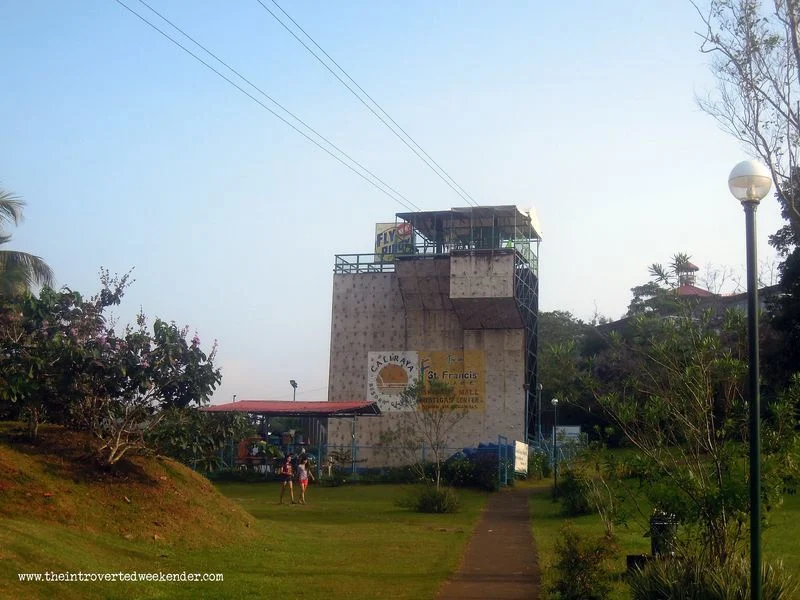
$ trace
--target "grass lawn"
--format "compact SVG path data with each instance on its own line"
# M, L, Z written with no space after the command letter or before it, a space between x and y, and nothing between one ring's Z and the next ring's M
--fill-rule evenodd
M769 562L781 560L788 572L792 573L795 579L800 579L800 493L792 496L785 496L783 505L771 513L769 519L769 524L764 530L762 536L762 550L764 560Z
M528 481L520 483L535 490L530 502L532 532L537 546L543 586L553 582L554 571L549 567L555 562L555 543L562 526L569 520L581 534L597 538L605 532L598 515L587 515L568 519L560 514L560 504L553 502L551 497L552 479L537 481ZM770 525L764 530L762 546L764 560L769 562L782 561L786 570L796 578L800 577L800 494L785 497L783 505L770 513ZM629 589L623 578L626 569L625 558L627 554L650 554L650 539L643 537L645 526L641 519L632 518L627 528L619 526L614 529L621 550L613 562L615 577L614 587L611 598L615 600L626 600L630 598Z
M239 544L188 550L177 544L137 539L128 540L114 533L88 533L71 527L20 518L0 520L0 598L230 598L261 597L322 599L397 598L433 598L438 587L455 570L487 494L459 490L463 509L455 515L427 515L412 513L394 506L395 499L408 491L407 487L390 485L323 487L311 486L306 505L278 505L279 484L222 483L217 488L255 517L254 534ZM41 572L47 570L58 572L174 572L223 573L224 583L18 583L17 572Z
M270 588L283 597L322 598L432 598L440 585L456 568L487 495L479 492L459 490L463 510L454 515L427 515L415 513L395 506L395 500L408 492L409 487L392 485L350 486L331 488L312 486L307 495L308 505L278 505L278 484L256 486L260 491L247 484L223 484L220 489L256 517L269 543L265 547L265 555L250 564L258 572L252 582L264 582L268 577ZM236 578L250 577L250 569L243 569Z
M552 583L554 572L550 567L555 561L555 543L559 536L559 531L566 522L570 521L580 533L594 537L599 537L605 532L598 515L587 515L568 519L561 515L559 503L553 502L551 495L552 479L523 484L536 489L530 500L532 534L536 542L543 587ZM641 554L650 552L650 540L643 537L643 531L635 522L626 527L616 527L615 531L621 550L613 562L613 567L616 578L611 599L620 600L629 599L628 586L622 579L626 569L625 554Z

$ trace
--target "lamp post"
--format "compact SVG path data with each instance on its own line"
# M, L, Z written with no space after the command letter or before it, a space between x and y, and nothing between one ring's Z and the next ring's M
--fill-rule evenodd
M760 485L761 473L760 454L761 450L760 427L760 401L759 378L757 254L755 238L756 221L755 214L759 203L768 193L772 183L769 171L757 161L750 160L737 164L731 172L728 181L730 191L742 204L746 218L746 245L748 316L748 352L749 358L748 391L750 415L749 426L750 446L749 450L750 492L750 535L751 599L761 600L761 494Z
M289 382L293 389L293 401L297 400L296 399L296 390L298 386L296 380L292 379Z
M552 433L553 449L553 462L554 484L554 496L557 496L558 492L557 484L558 478L558 460L556 444L557 440L556 438L557 416L557 406L560 401L556 398L552 398L551 403L554 408L553 435Z
M541 402L541 395L543 387L542 383L537 383L537 423L538 435L537 444L541 445L543 441L542 436L542 425Z

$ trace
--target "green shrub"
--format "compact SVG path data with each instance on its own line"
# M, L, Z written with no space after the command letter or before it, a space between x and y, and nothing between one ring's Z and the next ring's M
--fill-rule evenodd
M450 487L442 487L438 488L431 486L426 486L420 494L417 510L424 513L453 513L458 511L459 507L459 499L456 493Z
M562 513L567 516L577 516L590 514L593 512L589 499L589 491L583 479L581 474L572 469L567 469L563 473L559 480L557 493L561 500L562 506Z
M473 477L472 484L480 488L495 492L499 489L498 470L499 459L497 453L491 452L481 452L471 458L473 469Z
M229 440L243 439L253 432L253 428L244 415L239 414L202 412L192 408L172 408L162 412L160 421L157 426L148 431L146 438L147 445L159 454L173 458L200 472L211 472L222 470L223 464L222 454ZM279 455L279 450L264 443L260 446L264 462Z
M723 565L711 565L699 558L667 558L651 561L642 569L633 572L629 579L633 600L748 600L750 596L750 570L749 557L738 556L732 558ZM764 563L762 567L762 600L792 600L799 587L781 564L773 565Z
M460 486L473 484L474 478L474 463L464 456L457 456L448 460L442 464L442 480L451 485Z
M458 511L459 507L459 499L456 493L450 487L436 487L432 485L426 485L416 489L407 496L400 499L397 503L401 507L424 513L454 513Z
M543 461L541 465L541 470L542 478L548 478L552 476L552 467L549 456L544 453L539 453L543 455Z
M552 566L556 574L555 581L548 589L555 600L605 600L611 591L611 575L607 561L616 551L616 545L611 537L604 536L594 539L589 539L577 533L573 527L567 525L561 529L561 533L555 544L556 563Z
M549 477L551 473L550 462L550 457L544 452L533 451L529 454L528 467L528 477L540 479Z
M468 456L458 453L441 463L441 484L456 487L474 487L491 491L499 490L498 472L499 468L499 458L496 451L483 451L474 453ZM419 465L378 469L363 469L358 480L364 482L370 481L375 482L409 483L434 482L436 473L435 464L431 463L419 464ZM508 476L508 485L514 485L514 463L512 458L504 461Z

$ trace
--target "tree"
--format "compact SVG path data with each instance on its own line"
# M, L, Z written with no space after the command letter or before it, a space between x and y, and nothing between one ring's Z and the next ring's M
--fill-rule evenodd
M595 353L605 344L597 324L607 324L604 318L594 315L593 324L587 324L566 311L540 312L538 353L539 367L539 379L542 385L541 393L535 398L542 401L542 420L547 421L546 413L551 409L550 398L558 398L561 403L558 409L559 421L563 424L580 424L590 431L597 427L603 428L607 423L581 378L581 369L586 357ZM539 416L539 407L534 405L532 399L530 407Z
M34 285L53 286L54 277L51 268L39 257L23 252L8 250L0 250L0 297L6 297L20 294L31 289ZM13 194L0 188L0 246L7 244L11 240L11 236L4 231L9 224L17 225L22 221L24 202Z
M692 269L697 270L690 262L691 257L685 253L680 252L673 255L670 262L666 267L659 263L650 264L649 271L651 276L656 283L661 284L670 289L675 289L688 281L687 275Z
M718 84L716 92L698 101L700 108L716 119L724 129L765 162L777 187L777 196L795 238L800 232L800 198L790 192L796 188L790 182L795 178L800 144L800 81L800 2L796 0L711 0L706 12L696 6L703 23L701 51L713 55L712 70Z
M87 358L85 343L101 332L104 326L102 312L105 307L98 302L85 301L80 294L67 289L57 292L45 286L38 297L28 292L3 304L0 314L0 340L2 347L0 354L0 399L7 403L10 416L27 420L29 428L29 435L33 440L37 436L39 424L45 420L64 423L71 402L80 394L78 378L84 372Z
M677 309L676 297L669 294L669 290L653 280L644 284L631 288L632 298L628 308L627 317L653 313L661 314L673 312Z
M601 406L638 452L636 471L642 482L641 492L655 508L676 516L691 534L705 556L718 563L725 563L740 550L748 522L749 506L746 460L747 444L747 406L742 392L747 369L744 324L741 313L729 312L720 327L709 327L710 312L698 317L687 313L667 319L646 316L635 318L629 331L611 337L609 347L592 361L587 382ZM791 459L798 443L795 417L799 387L772 404L764 426L763 466L765 506L776 506L785 486L797 477L795 461Z
M628 308L628 316L640 315L648 313L669 314L679 310L680 306L677 295L673 292L683 284L689 282L687 274L692 266L690 262L691 257L687 254L679 252L673 255L670 262L666 267L659 263L653 263L648 268L651 277L651 281L631 289L633 296Z
M798 363L797 341L800 329L800 269L796 268L800 260L800 168L798 162L800 147L800 0L711 0L706 13L698 10L705 28L702 34L701 50L714 56L712 70L718 82L717 93L699 101L700 106L753 154L765 162L771 172L785 225L770 237L770 242L785 260L779 269L782 297L772 305L772 323L776 336L773 356L780 360L782 372L769 364L769 373L772 380L784 384L790 379Z
M440 380L434 379L424 381L420 379L403 391L398 402L399 412L393 422L381 433L381 445L406 464L410 465L421 480L426 479L426 463L420 451L431 452L434 471L434 483L436 488L440 488L442 464L445 458L444 454L450 445L452 430L468 415L468 410L460 406L453 396L453 388Z
M130 451L148 449L148 433L156 428L168 409L205 405L222 377L213 364L216 342L208 356L203 352L197 335L188 340L188 330L156 318L151 333L144 315L140 314L135 327L126 327L122 334L117 334L104 315L106 308L119 304L130 281L129 274L118 277L101 270L101 292L88 300L66 288L57 292L45 286L38 297L29 292L0 304L0 397L9 416L27 419L31 438L35 438L40 423L46 419L90 432L101 442L96 452L101 465L114 465Z
M204 406L209 403L211 394L221 380L220 371L213 366L216 343L208 356L201 350L199 338L195 335L191 340L187 340L188 328L179 329L175 324L156 319L153 325L153 334L148 330L145 315L139 315L136 328L127 327L123 336L117 336L110 330L87 346L89 357L82 375L82 394L71 406L72 422L91 433L102 443L96 453L101 464L110 466L118 462L128 451L149 450L148 437L166 416L169 409Z
M206 412L191 407L166 409L162 418L156 427L152 428L146 439L148 446L158 453L172 457L195 469L202 471L212 471L222 466L221 452L230 440L239 440L245 438L253 432L254 428L246 414L237 413L226 413Z
M587 335L592 328L565 311L540 314L538 354L539 381L542 386L541 391L531 391L530 409L535 411L536 417L545 420L542 413L551 409L550 399L555 397L562 401L560 414L562 423L581 422L585 416L582 410L576 409L581 393L575 365L579 364L581 354ZM542 406L533 404L534 397L537 402L541 402Z
M762 360L765 367L764 372L771 385L779 389L787 385L793 374L798 371L800 363L800 252L795 251L786 258L781 267L782 278L779 287L780 293L776 295L771 304L768 333L775 335L766 346Z
M586 337L592 328L566 311L540 312L539 319L538 344L538 356L539 378L543 386L542 395L546 399L555 396L561 398L573 391L574 387L573 371L565 367L565 363L572 364L576 359Z

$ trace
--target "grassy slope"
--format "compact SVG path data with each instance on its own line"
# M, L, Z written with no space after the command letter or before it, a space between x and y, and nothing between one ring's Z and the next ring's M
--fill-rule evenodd
M16 574L20 572L97 570L106 571L140 568L148 570L174 553L175 548L201 549L220 544L244 543L255 538L255 519L239 506L220 495L207 479L172 461L135 457L112 475L98 471L86 457L90 448L86 438L58 427L43 427L37 445L25 443L16 425L1 423L0 428L0 597L51 597L56 590L58 597L82 597L89 589L77 583L68 588L61 584L21 587Z
M220 484L221 495L207 480L170 461L135 458L121 476L108 477L85 468L83 440L57 428L44 429L42 445L8 444L14 434L6 424L0 424L0 598L238 598L253 595L299 598L430 598L456 566L487 495L473 492L462 492L464 509L456 515L420 515L397 508L393 501L407 489L398 485L309 489L309 505L278 505L278 484ZM17 572L63 572L204 572L224 574L224 583L19 583Z
M85 437L58 427L42 427L39 443L32 445L21 441L14 427L3 423L0 427L0 516L14 520L19 518L69 527L88 533L107 533L119 535L128 540L164 541L190 547L207 545L211 540L234 541L245 535L255 520L239 507L221 496L207 479L171 460L136 457L122 464L112 475L97 469L87 457L89 448Z

